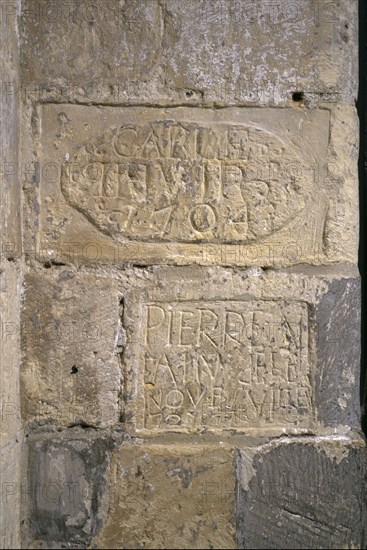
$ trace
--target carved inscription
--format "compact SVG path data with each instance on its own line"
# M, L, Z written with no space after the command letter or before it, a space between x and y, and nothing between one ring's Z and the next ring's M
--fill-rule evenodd
M309 353L308 312L305 303L295 303L258 301L242 302L212 302L151 303L144 305L144 341L142 361L144 365L145 429L187 429L200 427L221 428L242 428L265 425L297 425L312 414L312 386Z
M208 242L250 242L280 230L315 201L315 188L302 160L300 151L290 142L256 125L215 122L209 124L166 120L153 120L147 123L122 125L109 130L98 139L79 147L63 166L61 186L64 195L70 204L79 210L102 231L118 239L137 239L145 241Z

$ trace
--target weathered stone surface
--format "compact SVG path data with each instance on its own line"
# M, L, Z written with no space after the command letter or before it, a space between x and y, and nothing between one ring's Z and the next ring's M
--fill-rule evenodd
M14 92L13 84L19 80L19 62L17 16L19 11L19 2L6 3L2 2L0 6L0 80L1 84L0 103L0 282L0 461L0 548L19 548L21 544L20 535L20 477L21 443L19 386L20 344L20 296L22 271L21 266L21 234L20 230L21 210L20 204L21 186L18 172L19 166L19 95Z
M0 381L0 409L1 413L0 436L0 444L7 443L14 438L18 438L20 425L19 382L20 350L20 321L21 289L20 285L21 271L20 265L16 262L1 262L0 267Z
M224 443L194 440L170 442L127 441L116 448L117 441L113 435L79 429L55 434L39 434L30 438L28 454L28 476L22 487L22 497L30 503L27 517L34 548L52 547L143 548L362 548L366 518L367 458L365 441L357 436L353 438L342 436L282 438L258 445L248 438L228 440Z
M20 516L21 500L20 496L21 476L21 462L22 446L19 431L16 433L11 433L7 442L2 442L0 449L0 465L1 469L0 476L0 547L4 549L9 548L19 548L21 539L20 534ZM2 425L7 421L2 417Z
M131 269L114 274L109 281L92 273L80 273L68 268L58 267L26 277L26 303L23 330L25 351L22 372L22 410L24 421L48 421L60 425L89 424L102 427L112 425L121 417L129 428L143 432L217 430L261 431L270 434L288 431L321 430L359 424L358 398L359 340L359 322L357 314L347 318L351 337L336 342L340 312L354 311L358 300L358 277L350 270L311 269L306 275L297 270L292 274L251 269L242 273L228 269L198 267ZM337 365L332 359L334 352L340 358ZM325 353L325 345L332 348L330 354ZM20 413L14 406L9 412ZM123 366L120 355L124 348Z
M21 75L18 79L16 52L1 86L9 103L2 110L10 166L4 163L6 228L1 258L8 260L4 275L6 352L2 440L7 485L2 493L4 547L16 546L21 498L24 548L289 548L362 548L366 546L366 446L355 433L359 428L360 291L357 264L358 232L358 121L355 108L357 89L357 0L92 0L19 0ZM23 425L27 431L23 484L19 484L19 405L18 394L20 269L17 265L20 243L17 182L24 191L22 241L27 271L23 305L21 394ZM21 100L22 155L18 156L18 116L15 111ZM0 13L7 24L10 1Z
M351 102L357 93L357 39L356 18L357 2L339 1L330 2L307 0L302 2L288 1L275 2L266 0L245 1L195 0L188 2L184 11L179 0L166 0L167 18L165 41L165 52L167 56L167 75L176 87L200 90L214 99L220 98L224 102L238 101L276 103L288 97L291 90L299 90L307 93L334 98L344 98L342 102Z
M47 81L49 88L52 82L72 85L76 88L85 85L95 86L99 83L107 80L109 86L117 84L123 80L147 80L160 61L161 41L161 24L160 9L158 1L141 2L137 0L131 0L121 3L114 0L104 0L91 3L87 0L64 2L25 0L22 6L21 30L22 34L22 85ZM88 55L90 63L86 62Z
M314 110L274 109L232 109L154 108L132 107L126 108L44 105L41 114L40 194L33 195L33 215L39 228L37 252L41 257L84 263L150 263L249 265L275 266L308 263L354 262L357 254L356 178L357 158L355 110L350 107Z
M20 259L21 253L21 214L20 201L21 189L19 169L20 164L19 147L19 115L20 97L16 91L16 87L19 80L19 61L17 16L19 12L19 5L15 2L0 5L0 39L1 43L0 70L1 87L0 96L0 113L1 125L0 148L0 261Z
M128 336L123 358L125 375L125 418L128 426L139 433L214 431L221 432L228 430L272 434L345 429L347 425L358 427L359 316L348 316L350 337L338 343L330 339L339 326L338 310L346 315L356 307L358 280L357 274L347 270L310 269L306 275L298 269L291 273L256 270L235 271L224 268L155 268L149 277L133 286L124 294L123 326ZM344 347L337 366L332 360L340 345ZM329 339L327 346L334 346L332 352L324 353L325 334Z
M97 137L64 155L69 160L63 167L61 177L61 189L68 203L81 212L101 231L117 238L121 243L126 238L163 241L247 242L274 233L315 202L316 187L312 179L306 177L309 159L301 158L301 148L296 136L293 142L283 140L290 125L294 131L305 121L296 111L272 111L273 123L267 124L263 113L245 110L203 111L184 109L119 109L120 124L99 137L95 123L92 128ZM330 113L325 110L306 118L309 134L317 128L320 134L320 148L315 151L319 161L326 155ZM46 136L60 127L60 106L44 107ZM73 129L80 115L75 108L63 115L69 118L70 137L74 137ZM106 118L116 121L116 112L101 112L104 127ZM96 113L84 109L81 113L83 120ZM300 171L298 179L295 172ZM266 126L273 127L271 132Z
M21 374L23 418L25 422L46 420L61 425L84 424L105 427L118 421L118 403L121 381L119 350L117 343L119 324L119 294L115 280L91 274L77 274L65 269L50 270L47 275L40 273L26 275L25 282L26 287L22 342L24 357Z
M322 298L316 307L317 341L317 351L320 371L316 384L317 401L324 404L319 414L320 420L327 425L335 425L339 422L356 427L360 425L359 386L359 371L356 367L360 360L360 351L361 327L360 323L361 297L360 281L357 279L332 281L327 292Z
M21 267L18 262L12 262L2 261L0 265L0 548L20 548L20 484L22 444L20 398L19 393L20 345L20 319Z
M145 445L123 445L114 453L111 468L109 509L106 522L93 543L98 548L236 548L235 527L236 484L233 450L216 446L188 445Z
M308 424L313 415L312 388L311 382L313 374L310 354L308 309L305 304L293 302L253 300L235 301L188 301L173 303L169 300L165 302L154 301L143 306L143 348L145 413L144 426L148 429L193 429L203 426L210 428L242 428L264 426L268 422L275 425ZM290 400L294 401L295 407L290 406Z
M347 438L311 439L302 439L296 441L278 440L258 448L240 450L238 456L239 496L237 513L238 517L238 548L365 548L363 540L366 524L367 455L365 441L358 439L354 441Z
M107 102L140 101L153 102L170 101L192 103L206 102L279 105L292 104L292 92L303 92L307 105L327 101L353 104L357 94L357 0L305 1L233 0L186 0L184 11L179 0L141 2L134 0L119 2L112 0L56 2L52 1L25 0L22 4L22 78L25 94L33 99Z
M27 473L21 487L22 500L25 505L25 516L22 520L26 527L26 535L30 541L41 541L47 544L58 542L86 546L101 526L108 502L107 470L114 443L113 438L91 430L72 430L71 433L39 434L29 438L27 449ZM37 543L34 547L40 547Z

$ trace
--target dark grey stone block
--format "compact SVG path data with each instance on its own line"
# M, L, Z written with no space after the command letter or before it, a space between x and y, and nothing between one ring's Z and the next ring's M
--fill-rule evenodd
M367 459L365 442L361 440L347 442L347 438L320 438L312 440L304 438L299 442L286 442L282 441L254 449L241 450L238 454L238 500L237 507L238 547L262 549L281 548L364 548L364 535L366 527L366 465Z
M360 321L361 298L360 279L338 279L329 282L329 290L322 297L316 308L315 316L317 348L317 364L315 393L318 412L318 420L326 426L346 425L359 428L361 423L360 398L359 394L360 380Z
M22 484L22 500L25 507L27 516L24 527L28 531L25 535L30 541L37 540L51 544L55 541L83 547L91 541L101 525L103 512L107 505L107 471L110 453L114 446L113 438L96 433L92 430L80 430L83 434L49 434L41 434L32 437L28 443L27 481Z

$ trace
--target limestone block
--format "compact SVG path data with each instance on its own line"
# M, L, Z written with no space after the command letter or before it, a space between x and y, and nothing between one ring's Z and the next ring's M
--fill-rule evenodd
M13 433L7 442L2 442L0 449L0 464L1 468L0 481L0 548L20 548L20 506L21 468L21 457L22 447L19 433Z
M237 511L238 523L238 548L365 548L363 538L366 525L366 500L367 462L366 443L360 439L352 440L343 437L335 439L311 438L289 441L285 438L257 448L239 450L238 459L239 498Z
M107 486L107 470L110 456L114 443L108 434L100 434L94 430L77 429L55 434L40 433L29 438L27 448L26 474L22 483L21 494L25 510L23 522L26 526L27 548L31 542L33 548L42 547L39 541L56 548L55 543L86 546L101 526L103 516L106 510L108 495Z
M30 186L29 217L38 228L35 254L42 258L66 262L119 264L129 262L146 265L157 263L177 264L286 266L304 263L314 264L356 263L358 245L357 138L357 121L354 107L339 105L318 110L296 109L250 109L229 107L221 109L130 107L98 107L48 104L39 110L41 133L35 140L41 152L39 159L39 186Z
M214 0L185 0L185 10L179 0L157 0L141 1L88 0L64 2L25 0L22 4L21 33L22 78L25 95L30 99L107 103L136 102L158 103L164 101L188 103L215 102L219 104L274 105L291 105L293 92L299 92L300 101L313 105L324 101L354 104L357 93L357 0L351 0Z
M236 548L235 529L236 482L233 450L214 445L210 446L196 445L147 445L122 445L114 454L111 466L110 487L110 500L107 518L101 531L93 542L96 548Z
M20 339L20 292L21 268L19 260L21 256L21 233L20 229L21 211L20 203L21 183L19 176L19 113L20 97L14 90L19 81L19 60L17 19L20 6L18 2L0 3L0 80L1 84L0 101L0 277L0 501L0 548L20 548L20 500L19 496L21 448L19 391Z
M65 2L26 0L22 6L21 31L22 44L21 53L21 65L23 86L34 83L40 83L47 79L49 89L54 84L63 83L65 87L94 87L105 80L107 87L125 80L148 79L151 73L160 60L161 42L161 27L160 10L158 1L141 2L137 0L130 0L121 3L114 0L99 0L91 2L89 0ZM37 88L28 87L36 95Z
M21 270L18 262L5 262L0 262L0 469L0 548L15 548L20 547L20 467L22 446L20 401L19 396L20 341L20 315L21 289L20 284Z
M221 433L236 432L261 434L343 432L350 426L359 427L360 413L358 404L360 327L359 310L360 291L358 274L347 270L311 269L306 273L296 269L288 273L251 269L246 271L200 267L174 268L152 269L149 276L124 292L123 324L127 342L123 357L125 377L124 400L126 426L135 433L149 435L165 432L187 433L202 432Z
M359 424L360 291L359 276L352 268L310 268L306 271L294 268L290 273L252 269L241 271L216 267L196 267L163 267L144 270L130 269L106 278L89 273L78 274L67 268L59 268L27 276L24 327L24 362L22 372L23 417L25 421L46 420L60 425L89 424L104 427L120 420L134 433L150 435L168 431L188 433L206 430L216 433L229 431L266 434L344 431Z
M0 410L1 414L0 435L0 444L6 443L19 435L20 423L19 388L20 342L20 310L21 298L20 275L21 277L20 267L17 262L2 262L0 265Z
M0 261L19 259L21 255L21 237L20 230L21 211L20 204L21 186L19 150L19 115L20 97L18 92L19 84L19 60L18 39L17 18L20 5L14 2L6 4L2 3L0 7L0 40L1 44L0 67L1 93L0 109L1 127L0 150Z
M297 90L316 95L320 94L327 100L353 103L357 92L357 2L348 0L338 1L291 0L281 1L255 0L222 1L192 0L186 3L183 11L180 0L166 0L166 15L165 51L167 58L167 74L176 87L200 90L215 100L219 98L224 102L239 101L273 103L286 99L291 90Z
M365 527L367 458L365 441L358 437L334 436L283 438L265 442L231 436L222 441L204 436L191 439L150 441L121 439L108 432L104 435L93 430L69 430L56 434L41 433L31 436L28 446L28 475L22 486L22 494L29 503L27 520L30 531L28 547L37 548L51 547L139 548L364 548L363 535Z
M54 269L47 271L27 274L25 280L25 300L22 343L24 357L21 374L22 414L24 421L48 421L61 425L83 424L104 427L115 423L118 419L118 400L121 384L119 349L116 344L119 324L119 295L115 280L91 274L77 274L67 269Z

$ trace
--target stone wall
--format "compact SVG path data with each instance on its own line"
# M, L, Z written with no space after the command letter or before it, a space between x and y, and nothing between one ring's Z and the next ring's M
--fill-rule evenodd
M1 160L0 179L0 356L0 400L1 418L0 441L1 480L0 513L0 544L2 548L15 548L20 546L20 482L21 438L19 385L20 363L20 307L22 272L22 263L20 222L21 208L20 204L21 184L19 174L19 95L15 92L19 81L19 54L17 19L20 9L20 4L2 2L0 6L0 35L1 39L0 72L1 86L0 109L1 132L0 137L0 156Z
M360 370L360 283L358 269L358 119L355 107L357 91L357 0L280 0L152 0L54 1L22 0L20 35L21 177L23 192L24 298L22 308L21 418L25 436L22 477L17 497L22 504L22 535L24 547L166 548L364 548L366 524L366 446L360 430L359 382Z

